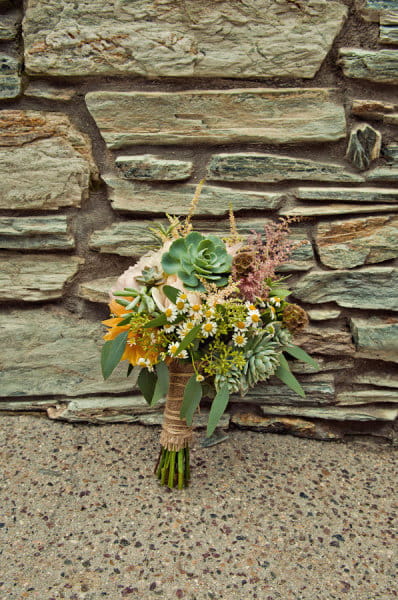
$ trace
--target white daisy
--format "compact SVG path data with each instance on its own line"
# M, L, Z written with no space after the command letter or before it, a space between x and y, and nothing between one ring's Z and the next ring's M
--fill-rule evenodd
M246 324L249 326L256 327L261 323L261 317L259 312L256 308L256 310L250 311L248 315L246 320Z
M180 344L176 342L169 344L167 350L169 355L173 357L174 357L177 351Z
M211 307L204 310L203 315L205 319L209 320L215 316L215 309L212 307Z
M197 374L196 379L197 382L203 382L204 380L204 376L200 374Z
M164 313L168 322L173 322L176 320L177 316L177 311L176 307L172 306L169 306L169 307L165 309Z
M250 315L251 312L258 312L258 311L257 307L253 304L249 302L246 302L245 305Z
M202 317L202 308L200 304L196 303L191 305L189 311L189 316L193 317L194 319L198 319Z
M241 320L240 320L236 322L235 322L233 326L235 331L238 332L242 332L246 330L247 329L247 325L245 321Z
M281 306L281 300L279 297L275 296L271 297L270 296L268 303L278 308Z
M163 331L166 333L170 333L174 332L174 331L176 327L175 325L164 325L163 327Z
M202 335L205 337L213 336L217 330L217 325L215 322L211 321L207 321L201 326Z
M236 346L241 347L245 346L247 340L246 336L241 333L237 332L233 335L233 340Z

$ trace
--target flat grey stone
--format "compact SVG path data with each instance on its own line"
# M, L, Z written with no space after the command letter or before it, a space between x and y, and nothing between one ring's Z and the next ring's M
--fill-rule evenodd
M178 184L168 187L158 187L143 183L135 183L107 175L103 176L108 188L108 196L115 211L126 213L153 214L162 213L188 215L191 201L195 194L196 184ZM281 192L260 192L242 191L228 188L204 185L201 192L196 214L218 216L227 215L230 203L234 211L247 210L276 210L281 204L285 195Z
M0 276L0 301L10 301L14 300L26 302L35 302L47 300L52 300L62 297L64 285L77 273L80 264L85 261L81 258L72 256L52 255L18 254L9 252L0 254L1 271Z
M24 26L25 61L28 74L59 76L122 75L154 78L165 77L201 77L270 78L274 77L311 78L315 75L342 26L348 10L341 2L326 0L312 1L310 6L300 5L284 0L276 3L272 0L249 0L238 4L224 0L202 4L193 0L185 2L138 0L131 2L119 2L115 0L80 3L72 6L62 0L29 0L26 6Z
M0 51L0 99L13 99L20 95L21 89L20 60L9 54Z
M108 303L110 300L109 290L113 287L118 276L107 277L93 280L86 282L80 283L78 293L80 297L93 302L102 303Z
M364 181L363 177L357 174L348 172L342 165L318 162L311 160L271 154L249 153L239 153L229 154L225 153L213 156L208 167L207 175L210 180L225 181L260 182L265 183L289 180L300 180L342 182L360 182Z
M326 422L324 424L320 422L315 422L299 418L293 418L278 416L265 417L251 412L244 412L240 411L231 415L231 423L235 426L240 428L253 430L265 433L288 433L295 436L323 440L334 440L344 438L343 434L338 432L335 427Z
M294 193L295 197L300 200L321 202L326 201L369 203L387 203L396 204L398 201L398 191L393 188L361 187L356 188L350 187L298 187Z
M341 310L323 309L311 309L306 312L312 321L321 321L338 318L341 314Z
M381 136L380 132L376 130L365 122L364 124L356 125L351 131L346 156L353 166L362 171L368 169L371 162L380 157L381 143Z
M355 0L355 4L357 9L360 13L363 18L369 21L378 22L383 18L383 16L393 11L398 11L398 0Z
M337 360L329 356L317 356L316 359L318 366L317 368L304 362L293 360L289 360L289 365L292 372L296 374L303 375L314 374L335 371L345 371L354 368L354 360L346 356Z
M326 266L337 269L351 268L362 265L381 262L398 257L398 216L370 216L365 218L361 218L318 224L315 239L317 248L321 262Z
M74 238L69 231L67 217L63 216L43 216L41 217L0 217L0 249L15 250L67 250L75 247L75 243Z
M0 190L0 208L7 210L57 210L63 207L80 206L82 199L88 198L90 178L97 178L98 171L92 155L91 142L88 137L77 130L65 114L43 111L4 110L0 112L0 176L2 183ZM23 168L24 178L20 176Z
M392 166L390 167L377 167L371 170L366 173L366 177L367 181L372 182L398 182L398 166Z
M398 415L398 409L393 406L389 407L383 407L367 405L342 407L338 406L321 406L323 407L294 406L263 405L261 409L264 415L284 415L306 417L311 418L328 419L340 421L394 421Z
M371 267L350 271L346 270L332 271L312 271L304 275L295 286L293 294L297 299L313 304L335 301L339 306L353 308L391 310L398 310L398 269L391 267Z
M193 163L190 161L164 159L158 156L146 154L148 155L128 156L117 156L115 162L121 174L125 179L134 180L163 181L176 181L188 179L191 175L193 170Z
M10 349L2 356L2 369L0 373L0 394L5 397L11 397L53 396L78 396L90 394L123 393L131 394L135 384L134 376L126 377L127 366L125 362L118 366L109 379L104 382L100 369L100 353L106 328L99 323L81 319L66 311L55 306L50 308L32 308L28 310L3 310L0 316L0 328L1 346Z
M147 221L140 224L136 222L123 221L117 222L102 230L94 231L89 240L89 247L93 250L103 253L117 254L123 256L137 257L157 247L153 237L149 234L148 225L156 223ZM288 262L283 266L282 271L304 271L309 269L315 264L311 241L301 233L293 231L291 237L293 242L297 241L301 244L291 252ZM198 221L194 223L195 229L203 233L211 233L215 235L224 236L228 234L229 228L229 221ZM237 224L238 231L243 235L256 231L261 232L267 220L261 219L238 219Z
M398 403L398 391L392 390L381 390L374 389L370 390L357 390L350 392L342 392L336 395L336 404L340 406L349 406L373 404L386 403Z
M381 387L394 388L398 388L398 375L397 371L395 367L393 367L396 372L392 372L377 370L368 370L364 373L359 374L355 374L352 379L352 382L356 384L363 384Z
M15 39L17 36L20 28L21 22L21 14L17 11L12 11L12 12L1 15L0 26L0 41L9 41Z
M386 204L346 204L335 203L331 204L318 204L310 206L306 206L297 204L290 204L279 210L279 216L290 217L309 218L317 216L324 217L331 216L354 215L368 213L385 213L398 212L398 205Z
M388 124L398 124L398 104L396 104L389 102L374 100L354 99L352 103L351 110L352 114L359 117L367 119L373 119Z
M45 81L30 81L28 85L24 91L24 95L29 97L49 99L49 100L66 101L70 100L76 94L76 90L72 87L58 86L54 84L51 84Z
M336 357L349 357L354 356L355 350L350 333L347 331L332 327L316 327L311 325L306 327L304 331L296 334L294 338L294 343L301 347L311 355L318 355ZM296 295L297 284L291 294Z
M270 404L276 404L282 406L290 405L295 406L322 405L333 404L335 396L334 380L332 376L327 374L309 376L309 381L299 380L306 394L304 399L285 385L274 379L274 378L266 382L259 382L255 387L250 389L247 394L243 397L236 395L231 396L231 402L244 403L251 403L262 406L266 406ZM315 381L310 381L312 377Z
M262 88L228 90L198 90L178 92L117 92L107 91L91 92L86 95L86 103L109 148L117 149L127 145L154 144L172 145L179 144L190 146L194 143L221 144L236 142L256 142L277 144L288 143L307 143L335 141L345 137L346 126L344 108L334 97L334 90L323 88L290 88L282 89Z
M392 45L398 45L398 18L396 25L380 25L380 32L379 39L380 43Z
M352 332L358 355L365 358L394 362L398 362L398 319L390 318L382 318L372 317L368 319L353 317L350 322Z
M348 48L339 48L339 55L338 64L341 65L345 76L350 78L366 80L379 83L398 84L398 50L384 49L376 51L372 50Z

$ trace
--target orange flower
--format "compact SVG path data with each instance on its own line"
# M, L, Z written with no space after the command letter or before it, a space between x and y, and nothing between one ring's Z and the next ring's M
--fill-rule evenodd
M126 311L124 307L118 303L113 299L109 304L110 311L112 315L117 315L103 321L102 322L103 324L110 328L107 333L102 338L106 340L111 340L113 339L122 332L129 329L129 325L118 326L125 316L129 314L131 311ZM127 298L128 301L132 300L132 298Z

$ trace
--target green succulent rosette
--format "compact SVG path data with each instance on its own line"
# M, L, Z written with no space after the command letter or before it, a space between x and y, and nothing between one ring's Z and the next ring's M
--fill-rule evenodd
M161 260L164 271L168 274L177 274L187 289L197 291L204 291L204 287L201 281L203 279L220 287L227 285L232 266L232 257L227 252L225 244L218 237L210 235L205 236L197 232L191 232L184 238L179 238L173 242L168 252L164 253Z

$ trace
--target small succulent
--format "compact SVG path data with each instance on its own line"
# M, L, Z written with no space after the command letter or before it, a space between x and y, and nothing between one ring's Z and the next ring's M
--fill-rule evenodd
M274 341L276 342L282 347L290 345L292 342L292 335L289 329L284 327L279 327L275 330Z
M219 390L223 385L227 384L228 386L229 393L236 393L240 391L241 387L241 379L242 371L235 366L231 365L231 367L227 373L221 374L217 374L214 379L214 386L216 390Z
M203 279L220 287L227 285L232 265L232 258L227 252L225 244L218 238L212 235L204 236L197 232L191 232L184 238L180 238L174 241L170 247L169 251L164 254L162 258L162 267L167 274L176 274L180 278L187 289L198 291L204 291L204 287L201 281Z
M257 382L266 380L273 375L278 367L280 362L279 358L281 353L278 344L274 342L269 334L265 333L249 341L245 349L245 353L247 361L241 376L240 386L239 390L243 396L251 387L255 386Z
M141 275L136 276L135 280L139 283L149 287L156 285L160 285L164 280L163 273L159 266L150 267L152 266L147 266L143 268Z

